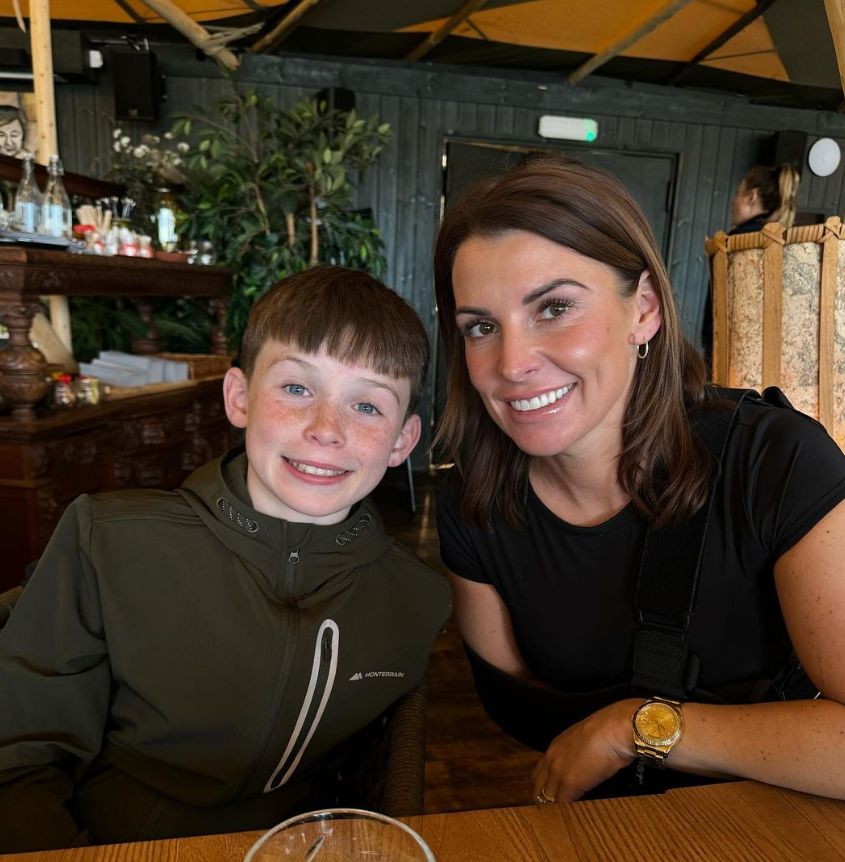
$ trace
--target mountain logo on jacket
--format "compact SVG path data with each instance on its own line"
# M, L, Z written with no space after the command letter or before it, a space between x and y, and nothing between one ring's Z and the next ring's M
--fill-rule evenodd
M367 672L357 672L350 677L348 681L356 681L373 678L404 678L405 673L401 671L369 671Z

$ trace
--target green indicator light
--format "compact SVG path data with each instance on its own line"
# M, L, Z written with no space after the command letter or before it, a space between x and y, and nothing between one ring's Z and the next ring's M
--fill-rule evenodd
M596 133L591 130L587 132L586 137L586 141L590 142L594 141L596 138Z

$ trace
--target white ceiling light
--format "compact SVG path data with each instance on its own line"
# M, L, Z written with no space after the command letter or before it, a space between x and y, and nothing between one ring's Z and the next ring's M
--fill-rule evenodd
M541 137L547 138L573 140L592 142L598 138L598 125L595 120L587 118L566 117L562 116L545 115L540 117L538 132Z
M828 176L835 172L839 165L841 157L840 147L834 139L827 137L818 140L811 146L808 155L808 163L813 174L822 177Z

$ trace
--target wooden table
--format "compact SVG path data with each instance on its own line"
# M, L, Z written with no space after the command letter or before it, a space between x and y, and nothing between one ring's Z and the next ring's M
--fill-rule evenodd
M761 862L805 860L845 860L845 802L829 800L750 782L737 782L671 791L662 796L614 799L570 804L497 809L403 818L425 838L439 862L568 862L591 860L630 862L748 860ZM237 862L261 833L255 832L2 856L4 862L205 862Z

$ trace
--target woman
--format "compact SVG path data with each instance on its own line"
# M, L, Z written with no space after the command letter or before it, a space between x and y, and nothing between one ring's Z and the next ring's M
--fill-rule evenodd
M652 791L658 776L741 776L834 797L845 797L845 580L841 576L839 541L845 534L845 458L819 424L794 411L756 401L740 403L717 480L715 461L696 429L725 402L708 398L701 359L684 340L667 273L642 212L619 181L583 166L542 159L472 189L445 216L435 250L435 281L448 370L448 397L438 437L457 467L437 506L442 556L452 575L456 614L488 710L512 733L546 751L532 776L536 801L574 800L617 775L597 792L630 792L626 780L636 773ZM688 632L690 691L677 698L632 683L632 646L644 625L638 576L645 537L681 529L710 513ZM742 683L773 679L788 663L790 643L823 699L727 705L698 700L755 699ZM664 591L671 596L676 573L670 568ZM669 654L662 646L650 656L660 662Z
M783 164L774 168L759 165L752 167L741 181L731 203L732 224L729 235L761 231L766 223L778 223L785 229L792 227L795 217L795 202L800 176L791 164ZM702 346L706 363L710 366L712 359L713 322L712 317L712 294L708 288L703 315L701 332Z

